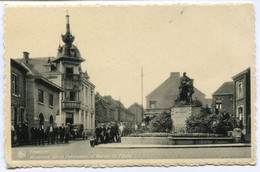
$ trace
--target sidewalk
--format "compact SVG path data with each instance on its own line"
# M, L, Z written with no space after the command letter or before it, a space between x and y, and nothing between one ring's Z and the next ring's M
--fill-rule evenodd
M243 143L225 144L207 144L189 145L145 145L139 144L141 145L135 144L129 144L113 143L109 143L107 144L101 144L94 146L97 148L101 148L118 149L145 149L149 148L149 149L153 148L156 149L173 148L206 148L229 147L251 147L251 144L249 143Z

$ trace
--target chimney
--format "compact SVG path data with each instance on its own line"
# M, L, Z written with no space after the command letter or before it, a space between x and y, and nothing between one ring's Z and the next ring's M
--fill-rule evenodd
M27 52L23 52L23 57L26 63L27 64L29 60L29 53Z
M180 73L178 72L171 72L170 75L170 77L173 77L180 78Z

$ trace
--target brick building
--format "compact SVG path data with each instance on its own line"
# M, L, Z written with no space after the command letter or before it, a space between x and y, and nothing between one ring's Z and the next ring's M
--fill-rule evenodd
M180 78L180 73L178 72L170 72L170 77L155 89L149 94L146 97L146 106L145 115L148 116L152 116L155 114L159 114L165 111L170 113L170 108L174 106L175 104L175 100L178 99L179 94ZM197 99L200 100L204 107L207 103L206 97L205 99L205 94L200 91L196 88L194 86L194 90L193 99Z
M234 97L233 95L234 103L234 114L240 122L240 128L241 126L243 133L246 135L246 139L250 140L251 130L251 95L250 72L250 68L249 68L245 70L232 77L232 78L234 82L233 88L234 86Z
M111 102L106 101L99 93L97 93L95 99L95 104L96 120L96 124L99 123L105 123L113 121L118 121L118 106L115 104Z
M54 83L44 77L40 72L35 69L33 64L29 61L29 53L24 52L24 59L19 59L15 61L25 68L28 72L26 74L24 82L25 86L25 91L26 113L26 119L28 123L29 128L34 124L44 125L45 130L48 125L54 123L56 120L56 116L58 116L60 112L59 109L59 99L60 93L64 91L63 89Z
M213 112L217 114L222 111L224 110L231 115L233 114L233 83L232 81L230 82L226 82L221 85L213 94L212 96L213 98L212 106L213 108Z
M14 128L17 128L18 122L25 122L23 121L27 120L26 111L26 84L25 86L26 78L26 73L29 71L17 62L15 60L11 59L11 123L13 124Z
M120 121L127 122L134 122L135 120L135 115L133 114L126 108L124 106L120 101L115 100L110 96L103 96L104 99L109 103L112 108L110 108L110 114L112 111L112 113L114 117L115 121L117 121L122 122Z

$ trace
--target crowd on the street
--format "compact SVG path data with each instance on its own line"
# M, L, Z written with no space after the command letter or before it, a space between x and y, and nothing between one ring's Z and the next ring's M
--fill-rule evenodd
M28 127L28 123L26 121L22 123L20 121L16 127L12 124L11 129L11 136L12 146L16 145L20 146L25 145L39 145L50 144L69 143L70 138L73 134L70 123L64 124L58 127L56 123L48 124L47 128L40 124L33 124L31 128ZM108 123L98 123L95 129L90 138L90 143L92 147L98 144L118 142L121 142L121 137L130 134L135 128L133 123L129 122L119 122L121 123L113 122ZM84 130L81 134L84 140L84 135L87 135Z
M17 137L16 141L17 145L21 146L22 145L30 145L28 144L35 145L43 145L47 142L48 144L63 143L67 143L69 142L71 133L70 128L70 123L68 123L65 127L64 123L60 126L58 127L56 123L52 124L49 124L49 125L45 130L43 125L37 124L39 125L33 124L33 125L29 130L28 125L26 121L23 123L19 122L16 128L12 125L11 128L12 145L14 145L14 137ZM29 139L29 135L31 136Z
M123 124L120 123L120 127L116 122L112 122L110 123L100 123L96 125L95 131L92 135L90 139L90 143L92 147L93 147L98 144L103 143L109 143L116 142L120 142L120 139L122 135L124 128Z
M133 124L129 122L120 122L119 124L116 122L112 122L108 123L98 123L95 129L95 132L93 132L91 137L90 140L90 144L93 148L96 145L100 144L117 142L121 142L121 137L126 135L132 132L133 126Z

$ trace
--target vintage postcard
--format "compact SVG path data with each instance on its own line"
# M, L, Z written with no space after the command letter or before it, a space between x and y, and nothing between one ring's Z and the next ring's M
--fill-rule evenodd
M255 147L255 77L254 8L253 4L207 4L117 5L17 6L7 5L4 12L5 80L5 155L8 168L17 167L87 166L97 167L112 166L138 166L205 165L209 164L220 165L254 165L256 160Z

